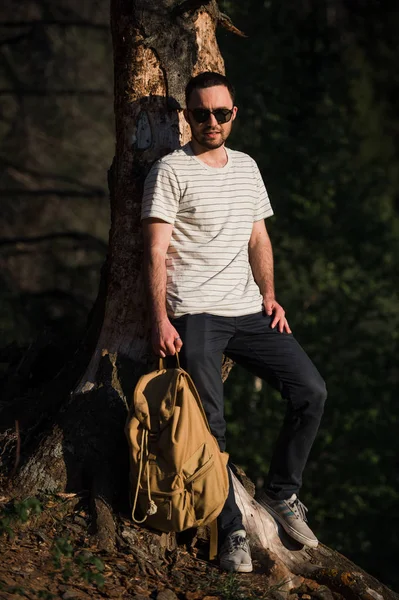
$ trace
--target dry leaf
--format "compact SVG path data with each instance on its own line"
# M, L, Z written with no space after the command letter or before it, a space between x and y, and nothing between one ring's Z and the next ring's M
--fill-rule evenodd
M55 494L56 496L61 498L66 499L72 498L77 496L77 494L75 493L66 493L60 492Z
M203 592L199 590L198 590L191 592L189 591L185 593L185 596L186 600L202 600L203 598Z

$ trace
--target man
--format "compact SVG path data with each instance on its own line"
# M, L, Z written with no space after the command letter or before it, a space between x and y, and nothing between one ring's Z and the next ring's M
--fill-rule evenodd
M263 220L273 214L258 167L248 155L226 148L225 144L237 114L232 86L225 77L217 73L205 72L191 79L187 86L185 117L191 128L192 138L189 144L164 157L152 167L145 184L142 211L145 254L144 261L152 321L152 343L155 353L163 357L179 351L182 365L191 375L200 395L211 429L221 449L225 451L225 422L223 412L223 387L221 377L221 361L224 354L276 387L287 401L287 413L277 442L265 488L259 495L259 501L295 540L312 547L317 546L317 539L306 523L305 508L297 497L302 481L302 474L321 419L326 393L324 382L308 357L293 337L283 309L275 299L272 248ZM221 569L249 573L252 569L250 550L240 511L237 506L229 472L230 488L228 497L218 520L220 545L219 556Z

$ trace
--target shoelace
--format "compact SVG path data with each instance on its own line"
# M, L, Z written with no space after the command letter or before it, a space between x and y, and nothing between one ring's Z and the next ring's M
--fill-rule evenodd
M230 536L227 538L228 546L228 553L232 553L239 549L243 549L244 551L248 552L248 543L246 538L238 535L234 536Z
M287 503L297 517L301 519L306 522L307 522L307 518L306 514L308 511L307 507L297 498L290 502L288 500Z

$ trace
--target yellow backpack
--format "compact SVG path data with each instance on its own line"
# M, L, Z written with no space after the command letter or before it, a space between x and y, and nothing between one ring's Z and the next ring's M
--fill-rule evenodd
M228 493L227 454L220 451L217 441L212 435L197 391L189 374L180 368L177 354L177 368L165 369L164 359L160 359L159 369L141 377L137 384L125 429L130 448L130 477L133 520L137 523L147 522L149 526L164 532L177 532L213 522L222 510ZM136 513L138 507L143 518L138 519Z

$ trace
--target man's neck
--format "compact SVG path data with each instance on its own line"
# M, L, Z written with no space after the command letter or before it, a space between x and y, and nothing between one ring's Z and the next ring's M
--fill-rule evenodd
M190 144L194 154L203 162L207 165L216 168L220 168L225 166L228 161L228 156L224 144L218 148L213 149L209 149L200 145L193 138L190 142Z

